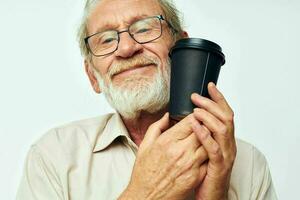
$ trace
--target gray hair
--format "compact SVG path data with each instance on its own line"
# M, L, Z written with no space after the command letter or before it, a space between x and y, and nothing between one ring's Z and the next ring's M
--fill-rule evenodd
M179 12L172 1L170 0L157 0L163 12L164 17L169 23L172 28L172 31L171 31L174 42L175 41L183 37L182 36L183 29L181 20L179 16ZM86 0L86 5L85 3L84 11L80 26L77 33L77 37L79 44L80 50L83 57L86 58L89 56L89 52L85 44L84 38L88 36L87 33L87 22L90 14L94 8L100 0Z

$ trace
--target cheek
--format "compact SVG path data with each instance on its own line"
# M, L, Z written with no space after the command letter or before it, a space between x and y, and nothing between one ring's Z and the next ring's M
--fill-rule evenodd
M158 43L154 43L144 44L144 49L149 52L152 52L150 53L154 54L162 60L162 61L168 58L169 51L170 49L170 45L160 42L162 43L156 42Z
M93 57L92 61L95 68L100 74L103 77L107 74L108 70L112 63L113 59L109 57L104 58L100 57L99 58L97 57Z
M161 46L157 48L156 47L157 54L159 57L161 61L161 62L165 64L167 61L169 57L169 50L170 50L169 46L163 45Z
M169 39L171 38L165 36L165 37L160 38L163 40L161 42L157 44L158 46L156 48L158 52L159 53L162 60L163 61L165 62L169 57L169 52L172 46L173 46L173 42Z

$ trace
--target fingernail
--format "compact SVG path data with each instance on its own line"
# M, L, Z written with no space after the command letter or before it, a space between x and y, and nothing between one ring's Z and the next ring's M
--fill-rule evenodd
M216 87L216 86L213 82L209 82L208 87Z
M191 98L196 98L200 96L200 95L196 93L192 93L191 96Z
M200 108L194 108L193 111L195 112L199 112L200 110Z
M163 117L164 118L168 118L169 116L169 112L166 112Z

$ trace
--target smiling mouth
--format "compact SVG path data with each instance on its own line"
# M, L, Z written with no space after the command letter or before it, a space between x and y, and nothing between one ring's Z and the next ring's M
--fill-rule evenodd
M150 64L141 65L137 65L128 69L124 70L123 70L112 75L112 78L118 75L128 75L133 74L142 73L142 71L147 70L145 69L151 66L154 66L154 63L148 63Z

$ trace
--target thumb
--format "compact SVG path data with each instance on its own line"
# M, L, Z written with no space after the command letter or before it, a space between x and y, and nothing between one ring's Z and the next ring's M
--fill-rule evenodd
M150 145L154 143L155 141L161 134L163 132L169 127L169 113L167 112L161 119L150 125L148 129L140 146L141 148L141 146L145 147Z

